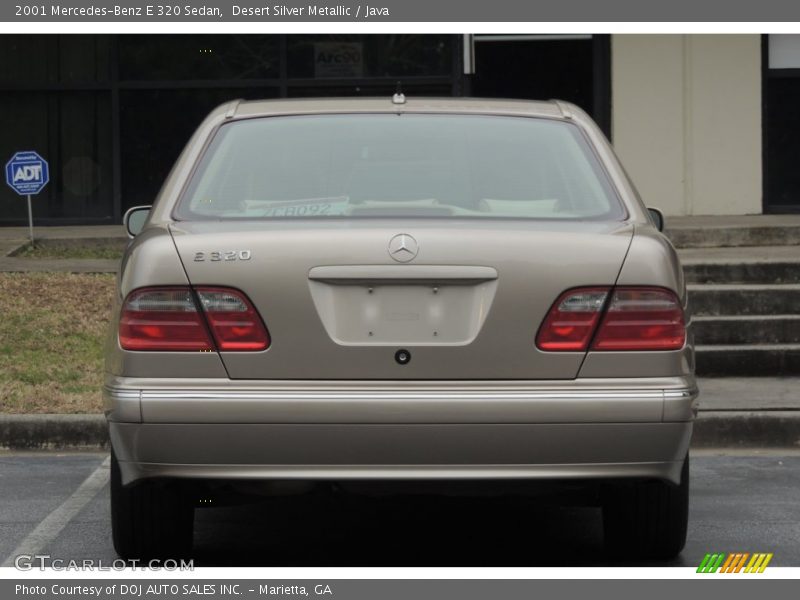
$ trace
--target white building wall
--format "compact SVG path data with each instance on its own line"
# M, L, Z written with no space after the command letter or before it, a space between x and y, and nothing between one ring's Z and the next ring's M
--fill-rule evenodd
M613 35L612 40L612 134L615 147L647 205L661 208L667 215L754 214L762 212L761 94L761 49L759 35Z

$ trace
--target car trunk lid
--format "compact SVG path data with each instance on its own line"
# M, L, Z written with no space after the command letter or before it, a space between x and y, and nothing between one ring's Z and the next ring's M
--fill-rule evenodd
M614 285L634 232L630 224L586 221L462 220L419 219L415 220L361 219L313 221L288 220L181 222L171 226L175 243L192 286L228 286L244 291L264 319L273 343L263 352L220 352L221 357L231 379L372 379L379 380L470 379L569 379L577 377L585 352L542 352L535 347L536 332L555 299L567 288L590 285ZM411 360L398 360L399 350L406 350Z

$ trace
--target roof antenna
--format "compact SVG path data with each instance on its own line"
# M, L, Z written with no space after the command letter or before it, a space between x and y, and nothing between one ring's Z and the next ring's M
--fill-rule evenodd
M406 98L402 90L402 85L401 81L397 81L396 87L396 91L392 98L392 104L406 104Z

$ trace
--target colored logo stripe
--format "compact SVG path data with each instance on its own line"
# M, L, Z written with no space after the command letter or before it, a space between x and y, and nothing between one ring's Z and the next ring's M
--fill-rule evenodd
M715 553L713 554L706 554L697 570L700 573L715 573L727 555L723 553Z
M772 553L767 554L763 553L754 554L744 571L746 573L763 573L771 559L773 555Z
M726 573L738 573L743 567L745 562L750 555L749 553L737 553L729 555L728 559L723 566L721 572Z
M706 553L696 572L701 573L737 573L741 572L748 573L763 573L773 556L773 553L755 553L751 555L750 553Z

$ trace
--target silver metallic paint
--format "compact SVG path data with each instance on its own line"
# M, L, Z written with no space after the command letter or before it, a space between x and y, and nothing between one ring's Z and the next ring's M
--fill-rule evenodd
M304 478L316 472L316 479L409 478L409 471L443 479L469 477L472 470L489 477L577 477L586 478L611 477L613 472L644 477L664 477L677 483L683 457L688 449L692 423L489 424L138 424L110 423L111 440L120 462L126 484L144 473L186 478L202 478L213 472L222 477L257 478L261 477Z
M675 291L686 305L685 284L674 248L651 224L647 211L602 133L585 113L571 104L497 100L410 98L401 106L383 98L231 102L211 112L188 143L157 197L144 231L131 242L123 260L107 349L106 409L125 484L144 477L233 478L577 478L654 477L677 482L697 407L691 329L684 349L671 352L543 353L533 346L536 329L555 298L567 288L586 285L658 285ZM628 214L620 223L505 221L376 220L341 221L175 222L171 212L214 131L229 120L287 115L359 112L496 114L572 121L580 128L599 158ZM414 360L401 368L392 361L394 348L343 347L327 335L311 297L309 275L314 269L403 268L387 255L387 241L399 232L409 232L420 242L413 264L433 269L493 268L497 273L497 295L474 342L464 346L411 347ZM115 326L123 297L138 286L187 284L229 285L243 289L252 298L273 334L273 347L262 353L128 352L119 348ZM192 252L251 247L253 260L229 265L191 262ZM474 251L464 251L463 239L480 240Z
M578 385L537 382L438 381L434 386L428 382L383 382L367 385L365 381L332 382L286 381L250 381L222 382L212 379L169 381L163 379L109 378L104 389L109 421L125 422L176 423L480 423L627 423L673 421L691 421L698 390L690 380L682 378L645 379L584 380Z

